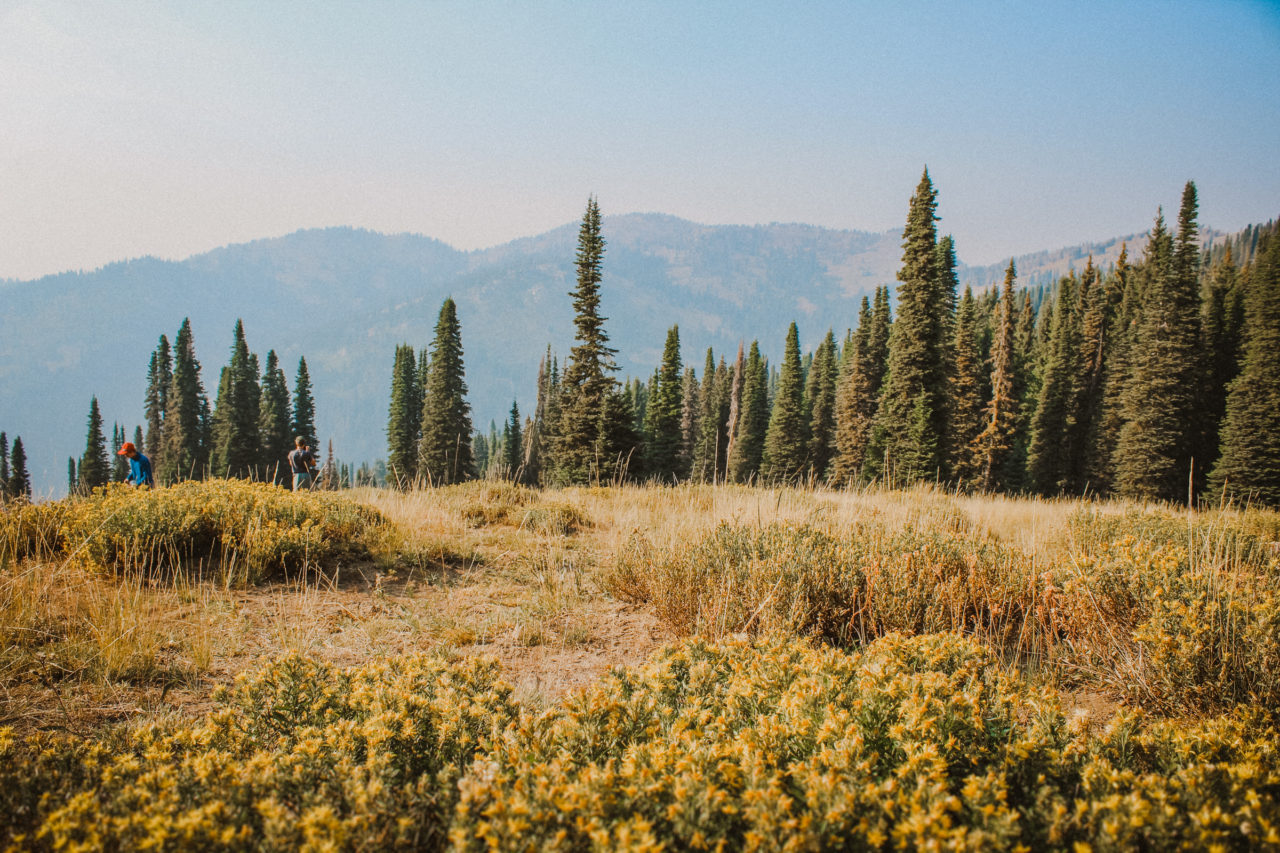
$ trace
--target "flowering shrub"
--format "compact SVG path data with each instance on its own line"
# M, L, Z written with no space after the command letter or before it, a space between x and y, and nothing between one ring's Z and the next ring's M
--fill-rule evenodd
M16 558L68 556L97 567L118 571L150 571L170 569L182 563L208 562L250 584L267 576L317 566L344 554L366 554L384 522L376 511L325 492L292 493L272 485L239 480L188 481L166 488L145 491L120 485L97 490L91 496L25 507L3 517L4 533L0 540L9 544Z
M1274 731L1231 719L1182 728L1125 714L1097 733L1082 720L1068 721L1052 692L1033 689L1002 674L998 662L974 643L952 636L903 637L891 634L855 655L794 641L767 640L761 647L693 641L669 650L638 672L615 671L585 693L542 716L524 714L464 779L451 838L457 850L568 850L1087 849L1247 848L1280 845L1280 763Z
M769 636L759 643L690 641L667 649L639 670L618 670L545 712L518 709L492 661L445 662L416 655L344 671L294 655L276 659L217 695L217 708L200 721L119 730L100 743L44 734L22 744L0 728L0 839L13 849L439 850L718 849L724 850L933 849L1260 849L1280 847L1280 757L1276 730L1244 714L1184 726L1124 713L1096 731L1084 717L1067 718L1054 692L1021 681L978 643L951 635L887 636L858 653Z
M477 751L514 716L509 689L497 682L497 663L472 659L455 665L424 657L406 657L345 672L293 655L275 660L216 696L219 707L196 726L150 726L132 732L111 750L66 739L44 739L22 748L0 732L0 802L13 808L12 842L53 849L440 849L457 795L457 781Z

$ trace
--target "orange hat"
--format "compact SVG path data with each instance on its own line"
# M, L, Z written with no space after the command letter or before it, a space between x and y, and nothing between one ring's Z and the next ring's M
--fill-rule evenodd
M131 442L125 442L117 453L120 456L125 456L132 452L136 452L136 446Z

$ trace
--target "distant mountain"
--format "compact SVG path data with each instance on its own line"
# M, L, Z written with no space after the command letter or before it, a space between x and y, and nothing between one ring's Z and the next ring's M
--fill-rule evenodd
M473 420L479 429L504 418L514 399L531 412L538 361L549 343L562 360L573 342L572 309L577 223L483 251L463 252L417 234L386 235L348 228L313 230L223 248L175 263L145 257L96 270L0 284L0 429L23 436L37 494L60 493L66 481L66 457L83 453L90 396L97 395L106 421L124 423L129 433L142 421L147 362L162 332L173 339L184 317L190 317L206 390L215 396L219 370L228 361L234 322L243 318L249 345L261 358L274 347L292 383L299 355L305 355L315 387L318 432L342 460L358 463L384 457L390 371L397 342L427 346L443 298L457 301ZM606 218L602 310L622 374L647 377L659 362L667 328L679 322L683 359L700 371L708 346L732 359L739 342L758 338L766 355L780 353L788 322L796 320L806 350L832 327L839 336L856 321L859 300L880 284L894 283L901 253L901 234L830 230L806 225L703 226L662 214L633 214ZM1037 261L1019 259L1020 278L1081 258L1066 249ZM961 269L961 281L998 282L1006 264Z

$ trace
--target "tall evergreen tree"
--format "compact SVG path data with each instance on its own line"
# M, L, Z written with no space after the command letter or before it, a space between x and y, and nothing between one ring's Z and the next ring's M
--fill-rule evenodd
M469 405L465 399L467 391L464 375L462 339L454 301L447 297L441 308L432 345L428 381L423 394L423 412L418 461L420 475L433 485L445 485L465 481L475 475L471 449L472 428Z
M516 482L525 482L523 447L524 443L521 421L517 403L514 399L506 429L506 442L504 464L509 478Z
M148 372L148 380L145 403L145 412L147 424L146 447L154 471L160 471L163 463L164 433L164 418L168 405L168 394L172 383L173 361L169 342L166 336L161 334L156 350L152 354Z
M79 490L79 481L76 460L74 457L68 457L68 495L75 495Z
M1081 322L1080 353L1078 359L1080 374L1076 406L1076 420L1072 442L1077 454L1072 466L1073 490L1082 491L1087 488L1099 493L1105 491L1105 484L1092 479L1094 468L1092 453L1104 417L1106 361L1114 348L1108 335L1116 305L1112 301L1115 291L1103 281L1090 256L1081 280L1081 290L1078 300Z
M1230 384L1222 430L1221 452L1208 483L1214 492L1238 499L1280 508L1280 234L1271 234L1259 247L1252 276L1246 291L1246 316L1244 334L1244 353L1240 373Z
M7 499L10 480L10 468L9 445L7 435L4 431L0 431L0 503Z
M1079 448L1074 445L1076 417L1075 406L1079 391L1080 366L1079 361L1081 330L1078 308L1078 283L1073 273L1060 281L1053 316L1053 324L1040 394L1032 422L1031 440L1028 455L1028 476L1031 487L1041 494L1050 495L1074 489L1071 474Z
M690 477L701 425L701 387L692 368L685 368L682 378L680 432L681 438L677 464L678 475L682 480Z
M106 439L103 430L104 425L96 395L91 400L88 421L86 448L78 466L80 489L85 492L108 485L110 477L110 462L107 455Z
M201 366L195 355L193 336L188 318L184 320L174 343L173 356L173 371L169 391L166 396L163 437L162 465L156 477L159 482L168 483L187 478L203 478L208 467L208 404L201 378Z
M1132 358L1132 373L1125 395L1126 422L1121 430L1117 450L1117 488L1124 497L1176 501L1186 499L1193 470L1198 430L1201 371L1198 269L1197 201L1194 183L1188 182L1183 194L1176 242L1170 242L1159 217L1143 267L1149 266L1142 301L1142 317Z
M126 440L124 427L117 423L113 423L113 432L109 458L111 462L111 483L124 483L129 471L129 466L125 458L118 454Z
M734 365L730 375L729 390L729 411L726 421L726 447L725 454L726 464L725 471L726 481L736 478L735 468L737 467L734 460L741 454L735 454L735 449L738 442L738 432L741 415L743 393L747 378L743 347L740 342Z
M805 395L809 418L808 468L819 482L826 482L835 448L835 402L838 365L834 332L830 330L815 352L806 382Z
M249 352L242 321L237 320L233 334L230 361L225 372L225 400L221 382L213 419L213 445L211 455L214 472L221 476L241 478L254 476L263 457L260 433L261 388L259 384L257 359Z
M1205 387L1203 397L1203 426L1197 458L1216 461L1219 451L1221 429L1226 410L1227 389L1240 370L1241 339L1244 322L1244 302L1231 247L1228 243L1223 255L1214 266L1203 287L1202 332L1202 349L1207 360Z
M418 446L422 422L423 403L418 385L418 361L413 347L407 343L396 347L392 379L387 433L388 447L388 472L390 480L401 488L406 488L413 484L417 476Z
M1110 494L1114 483L1114 453L1124 421L1123 393L1129 377L1129 357L1136 333L1138 304L1132 271L1128 262L1127 245L1123 245L1114 269L1104 279L1108 315L1102 359L1101 400L1087 448L1088 462L1087 473L1091 488L1099 494Z
M287 378L280 366L277 353L269 349L266 368L262 377L259 428L260 443L262 451L259 466L264 478L283 487L289 483L290 471L287 462L287 454L294 449L294 437L291 433L291 409Z
M1015 263L1011 260L1005 274L993 337L991 361L991 395L983 411L984 421L983 429L973 443L977 472L976 485L983 491L1005 491L1021 480L1016 469L1010 468L1014 458L1015 435L1019 420L1018 387L1019 383L1015 335L1016 311L1014 289L1016 278Z
M735 482L748 483L759 476L765 439L770 415L768 403L768 378L767 365L761 357L757 340L753 341L741 373L741 398L734 438L728 463L730 475Z
M648 404L646 446L648 475L664 482L670 482L683 476L679 459L682 440L681 419L683 404L683 387L678 326L672 326L667 334L662 361L653 395Z
M717 482L723 479L725 471L724 462L727 450L727 423L729 407L730 376L722 358L718 368L712 350L708 347L700 391L701 407L699 421L698 438L691 466L691 476L701 482Z
M576 258L577 282L571 294L575 311L575 344L561 382L560 397L561 412L554 449L555 480L565 483L585 483L594 478L603 479L598 466L615 464L632 449L616 446L616 441L627 441L625 425L620 421L624 407L619 401L606 406L616 388L614 355L617 351L608 346L608 338L603 325L606 318L600 314L600 291L605 242L601 234L601 218L596 198L590 197L580 228ZM602 419L608 407L608 419Z
M27 464L27 459L21 436L15 436L7 466L8 471L3 488L3 492L7 499L30 500L32 493L32 489Z
M318 441L315 424L315 406L308 368L304 357L300 357L295 379L292 415L290 425L290 429L295 439L302 436L309 447L318 450Z
M804 382L801 366L797 325L793 321L789 328L774 401L768 423L761 463L761 476L769 481L792 482L803 476L806 466L809 435L809 426L805 417Z
M963 487L979 486L982 473L981 461L973 451L973 447L986 426L984 415L987 378L981 352L978 325L978 307L970 288L966 287L958 310L955 333L952 392L949 398L952 457L949 466L956 483Z
M948 336L951 328L950 306L954 304L953 271L945 268L951 247L940 253L936 233L936 192L926 169L912 199L903 236L903 263L898 275L898 313L889 342L888 368L877 413L872 455L894 482L907 483L941 474L946 435L946 396Z

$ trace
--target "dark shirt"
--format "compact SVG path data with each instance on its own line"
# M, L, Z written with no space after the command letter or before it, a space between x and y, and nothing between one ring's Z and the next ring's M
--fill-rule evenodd
M130 472L125 481L135 485L143 485L154 487L154 482L150 460L144 455L139 453L135 456L129 458Z
M288 455L288 459L292 473L296 474L309 473L315 466L315 459L312 453L308 450L299 449L292 450Z

